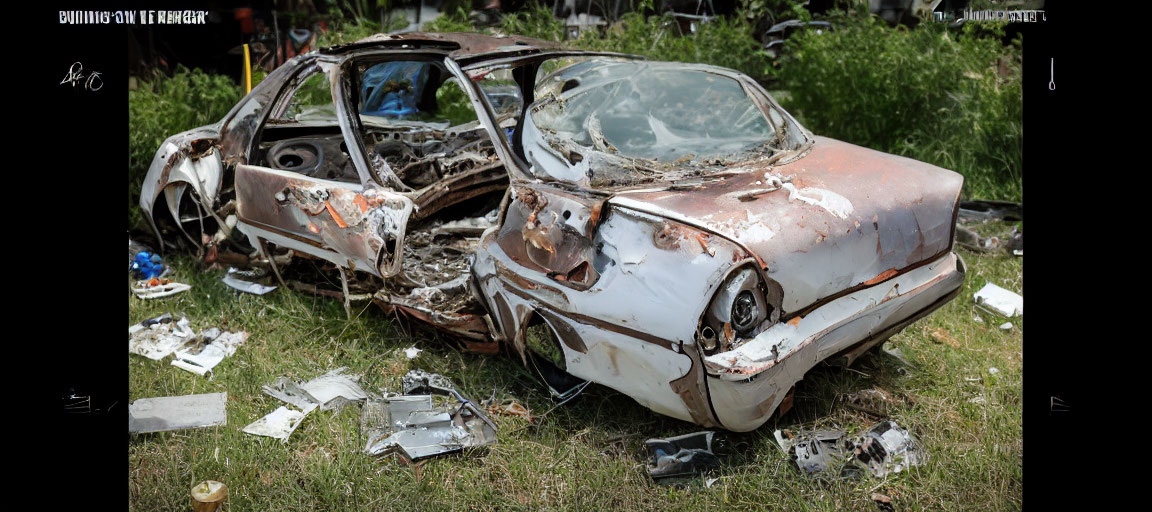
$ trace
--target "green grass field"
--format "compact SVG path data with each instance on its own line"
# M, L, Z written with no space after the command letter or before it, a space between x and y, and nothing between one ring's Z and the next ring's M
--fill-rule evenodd
M227 391L228 425L214 428L141 435L129 442L129 506L134 510L188 510L190 486L204 479L220 480L230 487L226 510L570 509L665 509L878 510L871 494L889 495L896 510L1014 510L1022 507L1022 318L1007 332L997 327L1006 320L975 308L971 295L989 281L1022 294L1022 259L1003 255L980 255L959 249L970 269L959 298L890 339L886 346L899 348L913 369L880 352L866 354L849 371L820 364L798 385L793 409L750 434L718 433L722 451L731 454L714 474L716 485L675 488L653 484L647 473L644 439L696 432L700 427L652 413L626 396L595 384L570 403L554 408L546 387L509 354L489 356L459 352L448 338L417 326L410 338L394 319L370 304L357 305L349 322L340 301L282 289L265 296L237 295L220 281L224 271L204 271L191 259L175 257L176 280L193 284L193 290L167 299L141 301L128 293L130 324L166 312L186 314L197 330L213 326L250 331L252 337L208 379L137 355L129 355L130 399ZM286 443L240 432L243 427L282 404L259 389L283 374L304 381L341 365L362 376L364 388L399 391L401 376L415 368L445 374L471 399L516 399L539 418L534 425L517 416L492 416L500 428L498 445L406 466L394 458L375 459L360 453L359 407L311 413ZM840 427L854 432L876 420L846 407L839 396L875 386L903 398L890 417L919 437L930 457L926 465L882 479L872 478L823 484L803 476L773 442L772 430L799 426ZM415 360L406 359L402 349L414 345L425 350Z

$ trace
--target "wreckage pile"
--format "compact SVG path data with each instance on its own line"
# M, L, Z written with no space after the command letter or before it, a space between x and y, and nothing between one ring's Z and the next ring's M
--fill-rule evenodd
M196 333L191 330L189 322L185 316L177 320L169 313L129 326L129 352L158 361L173 354L172 365L203 376L212 371L215 366L234 353L250 337L246 331L228 332L215 327Z
M927 455L923 450L919 441L908 431L900 427L894 421L888 420L875 425L860 436L849 439L843 431L835 430L803 431L777 430L774 435L778 445L785 454L789 455L804 474L817 477L859 478L865 471L881 478L893 473L898 473L908 468L921 465L927 460Z

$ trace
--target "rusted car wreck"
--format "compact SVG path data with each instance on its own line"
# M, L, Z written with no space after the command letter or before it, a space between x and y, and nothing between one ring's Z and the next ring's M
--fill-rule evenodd
M951 250L962 177L948 170L811 134L787 113L752 79L731 70L696 64L651 62L629 55L571 50L537 39L471 34L382 35L296 57L266 77L220 123L173 136L159 149L143 187L141 205L159 237L187 239L223 261L223 247L274 269L286 259L324 260L342 269L343 286L370 287L378 304L457 334L481 352L506 344L562 397L593 381L616 389L656 412L709 427L748 431L763 424L810 368L831 356L847 363L957 295L965 266Z

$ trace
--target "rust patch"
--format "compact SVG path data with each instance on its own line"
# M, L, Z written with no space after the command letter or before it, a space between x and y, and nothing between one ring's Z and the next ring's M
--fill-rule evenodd
M347 229L348 225L332 206L329 200L325 200L324 203L326 209L333 218L338 227ZM362 197L357 195L356 197Z

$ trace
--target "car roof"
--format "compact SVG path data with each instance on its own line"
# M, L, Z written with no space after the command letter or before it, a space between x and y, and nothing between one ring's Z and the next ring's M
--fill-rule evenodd
M471 61L516 55L527 55L548 50L562 49L563 45L557 42L512 35L492 35L479 33L451 32L441 33L414 32L401 34L376 34L354 42L320 49L320 53L334 55L353 53L357 51L394 48L399 49L429 49L446 51L453 60L462 61Z

